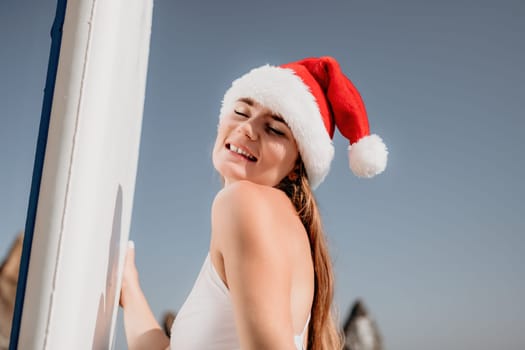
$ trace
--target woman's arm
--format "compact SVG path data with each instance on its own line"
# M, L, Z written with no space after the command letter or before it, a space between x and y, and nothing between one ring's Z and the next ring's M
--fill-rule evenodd
M135 264L135 253L134 244L129 244L123 274L123 278L120 299L120 304L123 309L125 331L129 350L154 349L169 349L169 340L159 325L153 314L140 286L138 274Z
M266 188L246 182L239 182L229 186L221 191L215 200L212 213L212 243L216 245L223 259L227 285L231 293L237 328L242 349L295 349L290 300L291 290L291 269L290 248L284 243L287 232L292 225L287 225L297 218L292 217L295 212L284 195L271 188Z

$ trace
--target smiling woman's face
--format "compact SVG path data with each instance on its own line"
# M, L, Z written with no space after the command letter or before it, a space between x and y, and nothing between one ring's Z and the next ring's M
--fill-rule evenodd
M234 108L221 118L212 157L215 169L221 174L227 184L241 180L247 180L261 185L276 186L293 168L298 155L298 149L292 133L282 118L275 115L267 108L250 99L241 99L235 103Z

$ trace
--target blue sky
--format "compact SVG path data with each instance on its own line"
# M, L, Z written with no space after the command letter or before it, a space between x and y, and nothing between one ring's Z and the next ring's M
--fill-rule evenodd
M144 289L157 316L167 309L178 309L191 288L208 248L210 203L221 184L210 162L221 98L231 81L251 68L267 63L279 64L310 56L330 55L336 57L365 99L372 131L381 135L391 151L387 171L373 180L357 180L348 169L345 139L335 134L336 155L329 176L316 192L336 269L336 301L343 319L355 298L362 297L379 323L388 349L523 349L525 345L525 224L523 220L525 205L525 139L525 97L525 4L521 1L393 1L260 1L186 2L159 0L155 3L142 137L131 232L137 248L137 260ZM56 1L3 0L0 4L0 233L0 254L4 254L16 232L24 226L50 43L49 33L54 16ZM116 348L123 348L121 324Z

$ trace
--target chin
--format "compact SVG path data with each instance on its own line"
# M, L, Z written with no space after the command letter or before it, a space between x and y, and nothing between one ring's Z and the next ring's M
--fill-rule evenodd
M223 176L225 183L229 183L230 184L239 181L248 181L255 184L263 186L274 187L280 182L278 181L272 181L264 179L255 178L248 176Z
M271 176L261 178L260 176L254 176L248 172L246 168L238 164L224 161L219 157L215 158L214 156L213 162L214 168L220 175L225 183L231 183L239 181L248 181L257 184L271 187L275 187L281 180L277 179L277 176L274 178Z
M222 178L225 183L230 183L232 182L244 180L251 181L247 175L241 172L237 171L233 169L229 166L222 164L215 164L214 162L214 167L215 169L219 174Z

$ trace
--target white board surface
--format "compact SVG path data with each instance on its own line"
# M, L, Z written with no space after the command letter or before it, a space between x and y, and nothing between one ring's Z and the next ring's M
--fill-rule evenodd
M45 157L34 231L18 346L19 349L107 349L112 348L120 287L120 278L129 232L140 141L152 15L152 0L70 0L67 5Z

